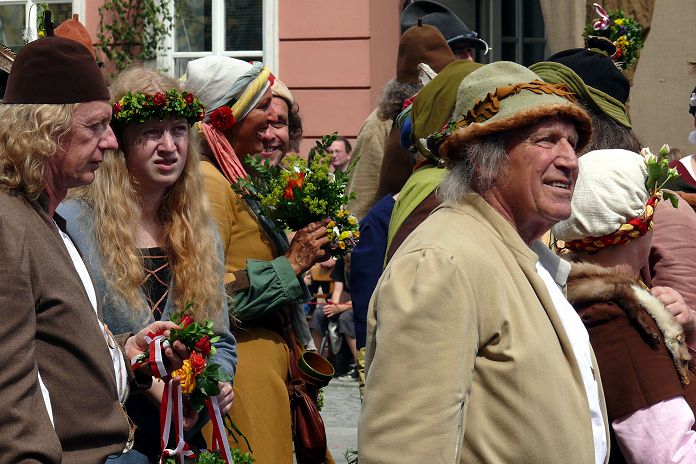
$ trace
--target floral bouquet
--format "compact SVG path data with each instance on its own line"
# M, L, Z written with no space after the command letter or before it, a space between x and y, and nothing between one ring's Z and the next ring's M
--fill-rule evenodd
M594 3L595 10L599 18L586 26L584 33L585 38L596 36L608 38L614 45L617 49L612 58L621 68L625 70L631 67L637 59L639 50L643 48L644 44L644 31L642 26L634 19L626 17L623 11L619 10L614 10L607 13L600 4Z
M297 231L312 222L328 218L327 231L330 241L331 255L335 257L345 255L356 245L359 238L358 221L344 206L353 196L345 193L348 180L348 175L354 163L345 171L330 172L331 156L327 149L336 138L337 134L329 136L325 136L310 153L310 162L296 155L288 155L279 166L271 166L269 160L261 161L260 157L248 156L246 160L257 175L251 179L239 179L233 186L236 192L245 197L254 197L259 200L266 216L274 220L279 227Z
M187 462L218 464L237 462L253 462L253 458L249 461L233 459L234 455L231 451L222 431L224 429L238 442L235 432L246 440L246 438L227 415L222 419L216 397L220 392L218 382L230 380L229 376L220 370L221 365L209 359L217 352L214 344L221 338L214 335L212 320L200 323L193 320L189 303L182 312L172 314L171 321L178 325L179 329L171 329L167 338L162 334L149 334L146 339L148 346L144 353L135 358L132 363L133 370L148 365L152 374L166 381L161 410L163 463L175 462L176 457L186 457ZM182 395L186 395L190 407L198 413L206 406L213 423L213 436L214 444L220 451L203 451L199 454L193 453L183 439L183 425L180 413L182 409ZM167 345L171 346L177 340L184 344L190 351L189 358L184 360L181 368L168 375L161 365L162 351ZM176 449L170 450L165 448L169 435L169 421L170 416L179 427ZM178 393L174 395L171 380L175 376L179 381ZM247 453L238 452L236 456L241 457Z

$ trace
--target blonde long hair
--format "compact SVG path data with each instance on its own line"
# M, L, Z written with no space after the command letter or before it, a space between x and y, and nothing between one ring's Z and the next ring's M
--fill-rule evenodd
M175 310L181 310L191 302L195 318L200 321L207 319L219 322L223 305L223 264L216 248L217 242L199 167L199 139L195 130L190 129L187 159L181 176L166 192L156 213L172 273L174 285L171 289ZM134 320L148 315L147 305L140 290L145 277L143 259L137 250L134 232L141 217L135 183L126 166L124 152L120 149L105 153L101 168L97 171L94 183L79 189L70 195L84 201L92 210L94 215L93 234L102 256L102 275L113 293L106 297L122 302L133 311ZM154 93L177 87L175 81L156 72L135 67L122 72L113 83L110 90L112 101L117 101L128 92Z
M78 104L0 104L0 162L0 184L9 190L21 192L31 199L36 200L45 188L45 171L48 160L54 156L62 142L67 140L60 140L68 134L71 128L73 113Z

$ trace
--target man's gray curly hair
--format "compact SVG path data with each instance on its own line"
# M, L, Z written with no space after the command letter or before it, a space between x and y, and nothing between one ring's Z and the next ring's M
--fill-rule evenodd
M410 83L404 83L393 79L386 84L384 88L378 104L377 115L380 120L394 120L402 110L403 102L417 93L423 86L422 82Z
M467 194L475 192L482 195L487 192L494 186L496 176L502 172L508 159L504 144L504 138L499 135L492 135L480 139L476 139L463 145L460 150L457 159L450 163L450 171L439 187L438 195L443 201L457 203L461 203Z

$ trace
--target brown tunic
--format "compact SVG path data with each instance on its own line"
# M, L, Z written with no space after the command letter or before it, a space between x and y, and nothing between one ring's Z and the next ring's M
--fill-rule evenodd
M578 263L573 266L568 282L568 298L580 316L588 331L599 367L606 400L609 422L619 419L673 397L684 396L692 411L696 411L696 380L691 372L681 369L691 380L687 386L683 383L665 341L664 327L659 327L654 318L645 310L645 300L652 300L659 310L666 312L663 306L644 290L636 288L636 280L596 266ZM626 463L611 431L612 445L610 463ZM674 347L679 345L678 340L667 341ZM639 301L636 292L644 294Z
M40 205L0 190L0 337L2 344L0 356L0 462L81 463L102 463L109 454L118 454L124 449L129 430L127 419L118 401L113 365L95 313L57 228ZM53 430L39 387L38 372L49 392L55 426Z

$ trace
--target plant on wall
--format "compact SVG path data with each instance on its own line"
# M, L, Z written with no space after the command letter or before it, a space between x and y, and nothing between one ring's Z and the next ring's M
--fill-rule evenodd
M164 37L171 33L172 25L172 19L170 12L169 0L104 0L103 5L99 8L100 22L97 34L99 42L97 48L103 53L105 57L113 62L118 72L134 61L145 61L154 59Z

